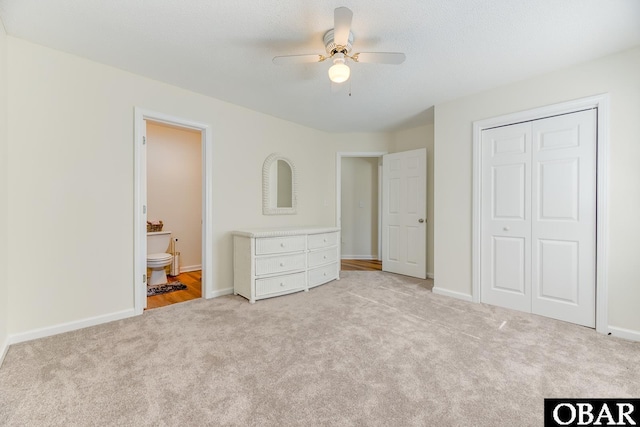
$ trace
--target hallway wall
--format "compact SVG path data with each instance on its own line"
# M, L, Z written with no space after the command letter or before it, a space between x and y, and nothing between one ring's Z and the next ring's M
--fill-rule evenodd
M378 259L378 231L379 224L378 217L378 168L379 158L359 157L343 157L341 167L341 236L342 241L341 254L342 259Z

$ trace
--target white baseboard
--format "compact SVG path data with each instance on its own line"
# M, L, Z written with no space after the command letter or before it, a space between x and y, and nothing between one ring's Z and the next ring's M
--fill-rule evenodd
M380 258L376 255L346 255L342 254L341 259L365 260L377 260Z
M431 273L427 272L426 275L427 279L434 279L434 277L433 273Z
M190 272L195 271L202 270L202 266L200 265L194 265L192 266L184 266L180 267L180 273Z
M9 341L8 336L0 348L0 367L1 367L3 363L9 347Z
M209 292L208 291L205 297L206 299L210 299L222 296L233 294L234 289L232 288L228 288L220 290L216 290Z
M466 294L434 286L432 293L451 297L462 300L469 302L472 302L472 297L470 294Z
M97 325L130 317L135 316L135 310L132 309L122 311L75 321L60 324L49 327L42 328L11 335L8 338L8 344L14 344L59 334Z
M609 326L608 330L611 335L616 337L634 341L640 342L640 331L631 330L617 327Z

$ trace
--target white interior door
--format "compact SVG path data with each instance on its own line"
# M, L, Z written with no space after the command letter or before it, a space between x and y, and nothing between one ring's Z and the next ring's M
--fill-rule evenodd
M596 110L579 112L487 130L482 133L482 147L481 276L481 301L487 303L546 316L591 327L595 327L596 203Z
M538 314L595 328L596 220L596 110L588 110L532 122L533 139L532 150L533 167L532 172L532 217L532 312Z
M383 155L382 240L382 269L385 271L426 279L426 149L419 149L403 152Z

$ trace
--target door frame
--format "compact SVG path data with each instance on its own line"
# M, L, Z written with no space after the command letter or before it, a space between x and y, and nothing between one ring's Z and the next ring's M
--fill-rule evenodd
M485 129L539 119L552 116L571 113L587 109L597 108L597 130L596 177L597 181L596 212L596 313L596 331L605 334L609 333L608 320L608 290L607 277L608 255L608 170L610 103L609 94L606 93L500 116L473 122L473 147L472 222L472 302L480 303L481 264L480 263L482 190L481 137L481 133Z
M382 184L382 177L381 158L389 152L336 152L336 207L335 226L341 229L341 172L342 174L341 163L343 157L352 157L377 158L379 159L378 172L378 260L382 260L382 237L381 233L382 225Z
M201 135L202 163L203 176L202 181L202 276L202 297L208 299L213 297L213 262L215 258L212 229L213 219L212 215L213 161L213 141L212 130L210 125L184 119L166 114L134 107L134 210L133 214L134 224L134 310L135 314L142 314L146 305L146 283L144 279L146 274L146 151L143 147L147 141L144 140L147 120L166 124L180 128L200 131Z

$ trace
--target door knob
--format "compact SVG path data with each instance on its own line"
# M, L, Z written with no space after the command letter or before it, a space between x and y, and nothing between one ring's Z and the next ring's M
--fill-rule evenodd
M417 221L420 223L424 223L425 222L424 219L421 218Z

